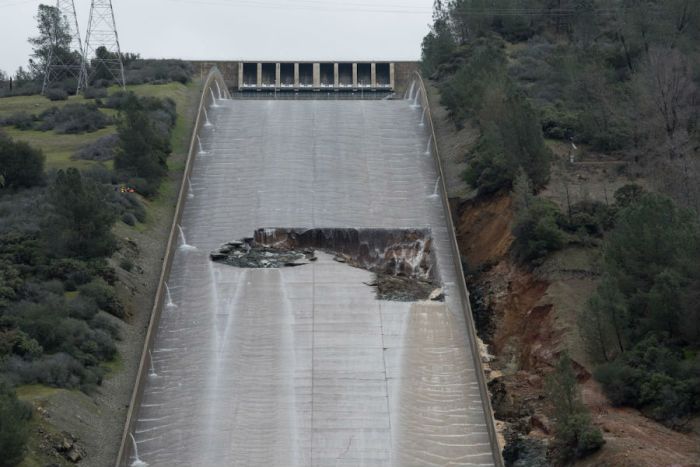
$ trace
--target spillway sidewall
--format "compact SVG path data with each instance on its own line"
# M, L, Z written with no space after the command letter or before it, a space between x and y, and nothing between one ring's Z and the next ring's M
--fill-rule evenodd
M115 463L115 467L125 467L129 465L130 458L133 454L133 448L129 435L133 430L143 394L144 386L149 368L149 352L153 344L162 312L165 293L165 282L170 273L177 244L178 235L177 228L181 220L187 196L187 180L191 173L197 152L196 147L196 138L205 121L203 113L205 107L209 105L210 95L210 88L213 92L217 81L226 98L231 98L228 88L222 75L217 68L213 66L203 84L200 101L187 155L185 168L183 173L167 246L148 327L137 373L133 391L126 417L119 452Z
M436 134L426 87L420 72L416 71L415 75L421 95L421 104L426 111L427 123L426 130L432 138L431 148L436 170L440 177L439 189L448 231L455 271L457 275L457 287L461 296L463 304L463 312L467 329L468 339L472 354L485 417L485 421L489 435L494 462L497 467L503 467L504 463L501 454L501 450L498 440L490 397L481 358L477 335L464 274L461 262L461 257L457 241L456 234L445 183L445 177L438 147Z

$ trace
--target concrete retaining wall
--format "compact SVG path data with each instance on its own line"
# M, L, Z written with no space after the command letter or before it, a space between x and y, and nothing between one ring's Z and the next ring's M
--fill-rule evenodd
M419 72L415 71L413 77L418 82L418 88L416 92L420 92L420 100L422 108L426 111L427 130L432 141L431 148L436 168L440 178L439 188L448 229L454 262L454 266L457 272L458 287L464 306L464 314L471 350L474 360L480 393L492 450L497 467L503 467L503 461L495 427L495 422L485 375L483 368L476 330L473 318L468 292L461 262L461 256L457 242L455 229L445 181L445 175L442 164L437 143L437 138L434 126L426 87L422 77Z
M187 180L191 173L195 157L197 153L196 136L205 122L203 109L210 106L212 102L210 88L217 96L220 88L223 97L227 98L231 97L223 77L217 67L210 67L202 89L202 93L190 145L170 233L155 298L148 329L146 336L135 383L127 415L118 456L115 465L119 467L127 467L130 463L130 458L133 453L133 446L130 437L141 402L143 392L144 380L148 377L149 363L149 351L153 344L161 316L165 294L165 281L170 272L175 251L177 247L178 235L177 227L180 222L187 195Z

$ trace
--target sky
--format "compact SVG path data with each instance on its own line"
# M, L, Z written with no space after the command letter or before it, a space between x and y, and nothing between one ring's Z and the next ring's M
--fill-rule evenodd
M388 60L419 60L420 44L431 20L432 0L112 0L122 52L139 53L144 58L168 58L222 60ZM10 73L27 64L31 51L27 38L36 34L36 13L40 0L0 0L0 70ZM85 37L91 0L75 0L81 36ZM48 4L55 5L55 0L43 0Z

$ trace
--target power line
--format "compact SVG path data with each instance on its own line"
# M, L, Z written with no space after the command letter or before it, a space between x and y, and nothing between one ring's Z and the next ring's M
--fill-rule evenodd
M70 76L76 79L80 79L83 63L83 47L75 7L73 0L56 0L56 16L52 12L49 36L49 54L45 70L42 88L42 95L55 83L61 81ZM62 45L60 36L64 30L70 35L70 42ZM79 56L74 55L76 50Z
M96 73L102 74L104 78L113 79L122 87L126 85L121 51L112 4L111 0L92 0L85 45L83 64L78 86L79 91L87 88Z

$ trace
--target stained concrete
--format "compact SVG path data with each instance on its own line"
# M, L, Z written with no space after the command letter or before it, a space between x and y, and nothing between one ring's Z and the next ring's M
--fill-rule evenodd
M422 112L403 101L257 101L235 100L209 111L214 126L202 129L203 154L198 155L191 179L193 196L186 204L182 225L188 246L178 250L168 282L173 305L164 309L153 352L153 366L137 417L135 435L141 460L152 466L425 466L492 465L491 451L469 346L440 197L432 197L436 176L431 157L425 154L427 140L419 126ZM211 262L207 253L227 241L249 236L259 227L430 228L446 295L446 303L424 304L377 301L369 272L341 264L322 253L314 264L284 269L240 269Z

